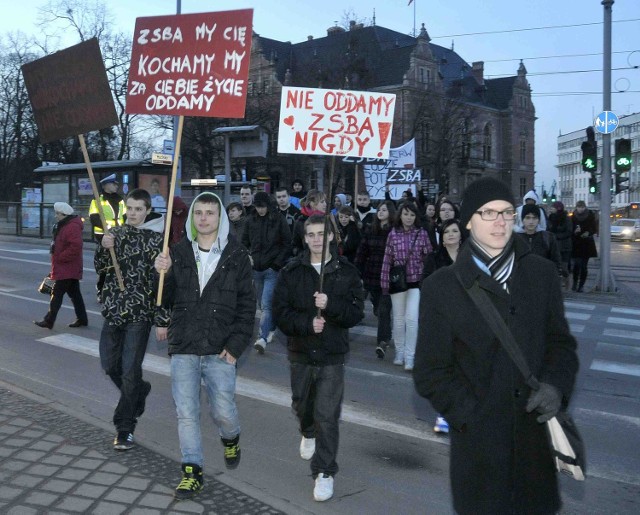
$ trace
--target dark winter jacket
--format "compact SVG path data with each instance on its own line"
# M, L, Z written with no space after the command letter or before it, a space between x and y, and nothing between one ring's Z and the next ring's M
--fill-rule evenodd
M188 214L188 207L180 196L174 196L172 209L171 222L171 232L169 245L172 246L178 243L185 235L185 225Z
M391 227L388 226L377 232L370 230L365 233L362 239L354 262L360 271L365 287L370 288L380 288L380 279L387 239Z
M284 210L280 209L280 207L277 208L277 212L285 219L292 235L293 235L294 226L296 218L300 214L300 210L291 203L288 208Z
M94 262L97 274L106 273L106 278L102 293L102 315L109 322L116 325L122 325L137 322L148 321L159 327L167 327L169 323L169 311L163 307L156 307L156 295L158 284L158 275L154 267L154 260L161 251L163 242L164 216L152 212L144 223L136 227L127 224L112 228L110 232L114 237L114 247L117 260L122 273L125 291L120 290L109 251L100 245L97 246Z
M237 359L247 347L252 336L256 305L251 266L247 250L231 235L214 272L200 297L197 267L191 240L185 239L171 249L172 266L166 277L165 293L163 299L172 310L169 332L169 354L181 354L208 355L219 354L225 349Z
M563 265L557 241L551 232L547 231L538 231L531 235L524 233L516 233L516 236L520 238L528 245L531 252L551 261L555 264L559 274L562 274L563 270Z
M455 263L436 272L423 282L420 303L419 331L415 365L413 372L416 388L451 425L450 471L454 508L461 515L551 514L559 511L560 501L556 476L545 426L537 422L535 412L528 414L525 408L531 391L521 374L473 303L466 290L475 282L484 290L510 329L533 373L539 380L559 388L566 406L570 398L578 368L576 345L565 318L560 283L555 266L548 261L532 254L523 241L516 239L514 243L515 263L509 283L510 294L476 265L468 245L464 243ZM461 283L456 276L456 271L461 273Z
M317 335L313 329L313 320L317 315L314 293L320 290L320 275L310 263L309 251L307 249L302 255L294 259L280 272L273 298L273 315L277 326L287 336L289 361L318 365L342 364L349 349L348 329L359 323L364 316L364 291L357 269L344 258L335 256L325 265L323 291L328 295L328 304L322 314L326 321L323 332Z
M586 210L581 216L576 210L572 218L573 227L572 244L572 257L577 258L586 258L597 257L597 251L595 243L594 236L598 231L598 226L596 218L592 211ZM579 226L579 231L575 231Z
M62 219L54 226L53 233L53 238L51 248L51 278L55 280L74 279L82 280L83 270L83 239L82 235L83 225L82 219L76 215L69 215Z
M570 252L572 249L572 243L573 225L571 219L564 210L560 212L552 213L548 216L548 225L547 230L555 235L556 240L557 240L560 252Z
M241 242L249 250L253 263L253 270L262 271L269 269L278 270L282 268L291 254L291 233L285 219L271 208L265 216L259 216L256 210L247 216Z
M441 248L435 251L430 253L426 258L424 262L424 268L423 277L425 278L429 276L439 269L443 267L449 266L454 263L445 247L441 247Z
M340 223L337 224L341 242L340 246L341 250L341 254L349 260L349 262L353 263L361 240L361 234L355 222L351 221L345 227Z

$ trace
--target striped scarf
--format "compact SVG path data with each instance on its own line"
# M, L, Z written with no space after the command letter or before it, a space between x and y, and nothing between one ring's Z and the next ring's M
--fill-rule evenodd
M507 283L513 271L515 259L515 253L513 249L514 235L512 235L502 252L495 257L491 257L489 253L471 236L469 239L469 243L472 254L489 268L492 278L498 282L506 292L510 292Z

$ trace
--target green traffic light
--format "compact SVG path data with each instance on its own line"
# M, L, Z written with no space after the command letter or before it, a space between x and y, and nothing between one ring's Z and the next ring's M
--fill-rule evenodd
M584 160L584 167L587 169L595 169L596 167L595 163L592 158L588 158Z
M629 166L632 164L632 160L623 156L616 161L616 165L619 166Z

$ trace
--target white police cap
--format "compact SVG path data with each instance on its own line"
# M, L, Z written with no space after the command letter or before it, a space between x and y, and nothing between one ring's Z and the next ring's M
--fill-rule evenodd
M109 183L115 183L119 182L115 173L114 173L102 179L100 182L101 185L105 185Z

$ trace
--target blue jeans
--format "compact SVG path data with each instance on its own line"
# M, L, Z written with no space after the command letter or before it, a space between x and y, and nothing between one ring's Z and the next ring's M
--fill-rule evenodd
M171 359L171 369L172 391L178 419L178 432L183 463L195 464L202 467L204 462L202 446L200 419L200 386L203 379L208 398L211 416L218 427L221 438L232 440L240 433L240 423L235 399L236 379L236 367L215 355L200 356L189 354L172 354Z
M316 438L316 449L311 462L311 469L314 479L320 472L333 476L338 472L338 465L336 460L339 443L339 420L341 412L344 388L344 365L313 366L302 363L290 362L292 397L292 408L300 423L300 431L305 438Z
M263 271L253 271L253 278L256 291L262 290L261 303L262 314L260 320L259 337L267 339L269 332L276 330L272 313L272 300L274 291L278 276L278 272L270 268Z
M113 422L117 431L134 432L137 421L135 414L138 403L138 398L142 393L142 363L146 350L151 326L151 322L139 322L118 326L112 324L105 320L100 336L99 347L101 367L120 391L120 398L113 417Z

